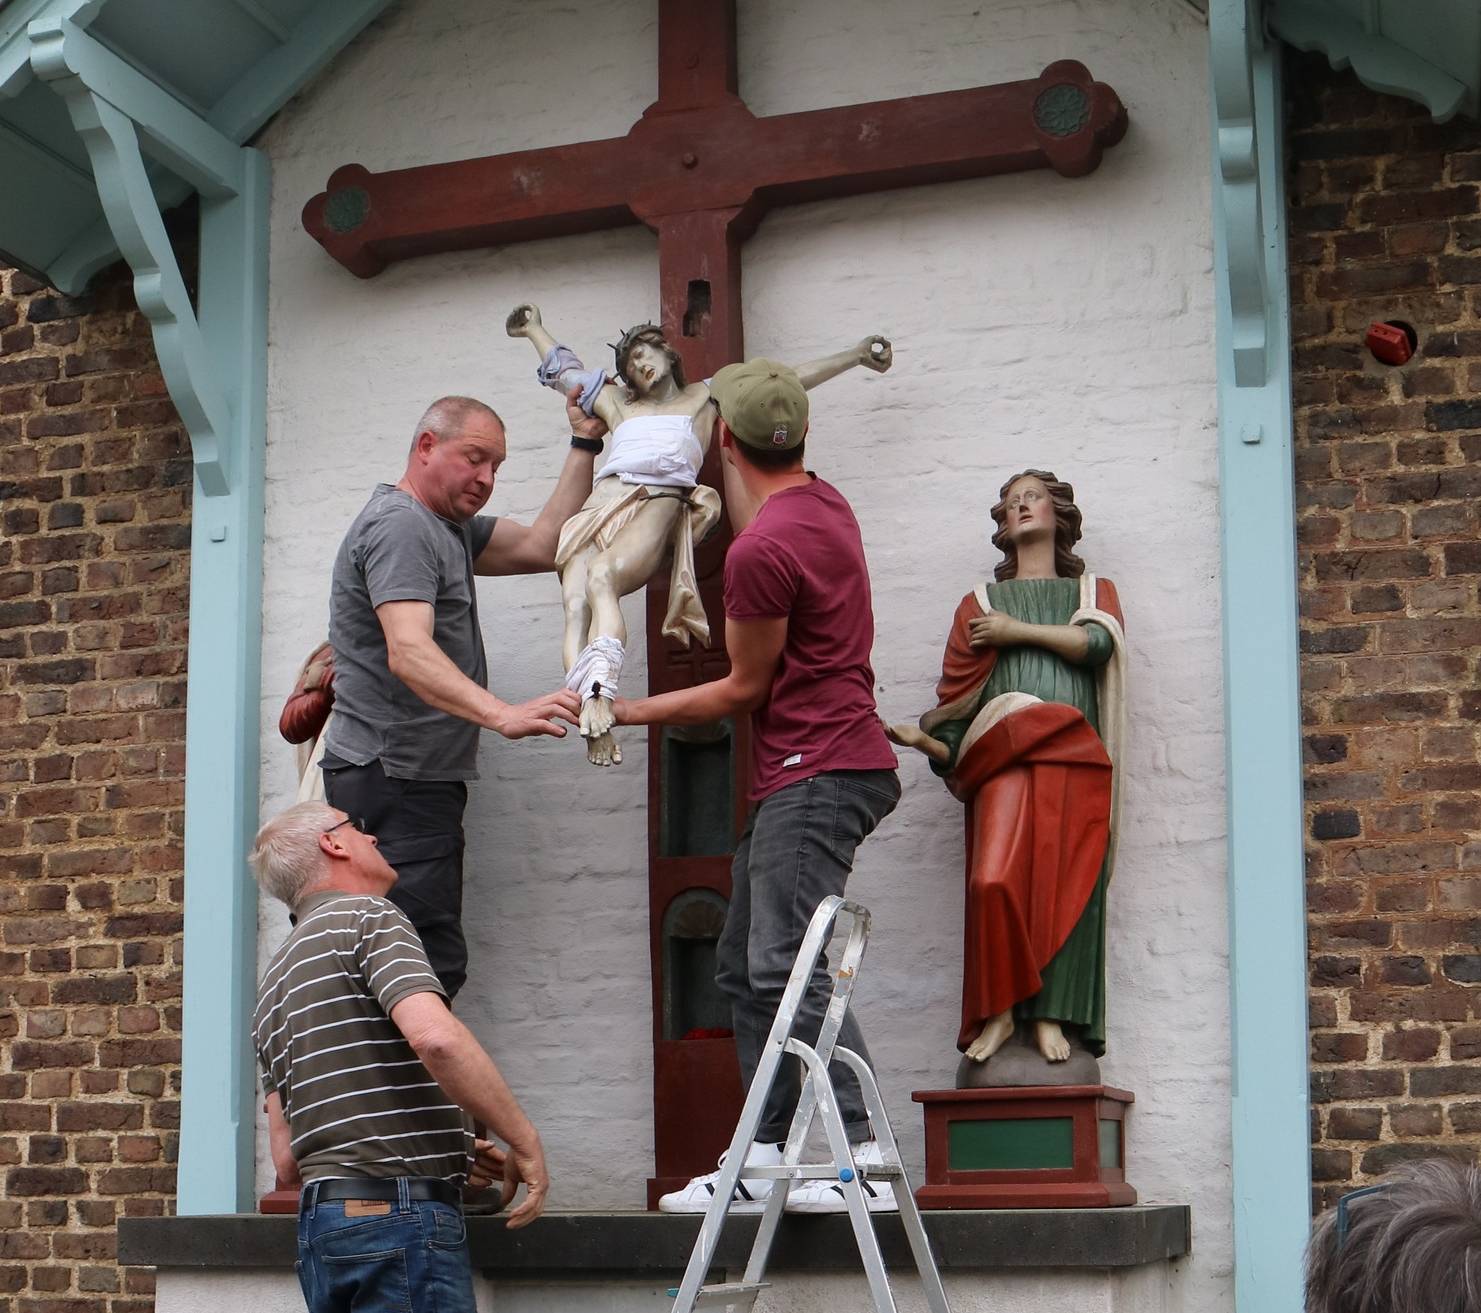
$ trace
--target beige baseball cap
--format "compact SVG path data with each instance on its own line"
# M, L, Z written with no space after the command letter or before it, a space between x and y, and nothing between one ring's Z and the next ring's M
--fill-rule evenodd
M785 364L761 358L723 367L715 374L710 385L711 394L726 424L740 441L751 447L762 450L789 450L802 443L808 423L809 409L807 395L796 372Z

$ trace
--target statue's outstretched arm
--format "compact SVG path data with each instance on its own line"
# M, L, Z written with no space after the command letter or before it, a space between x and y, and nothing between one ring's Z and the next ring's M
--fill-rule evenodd
M883 336L875 335L864 339L852 347L838 353L796 366L796 371L806 391L856 366L862 366L881 373L887 371L892 363L892 344Z
M543 359L557 344L556 340L543 324L539 308L531 303L522 303L514 308L506 318L506 333L512 337L525 337L530 341Z
M515 307L506 319L506 333L512 337L524 337L531 341L542 360L536 374L540 382L567 397L577 388L580 392L580 405L587 415L596 414L610 425L615 424L615 414L610 403L601 404L606 397L613 394L606 372L600 369L587 369L573 351L559 343L544 326L538 307L529 302Z

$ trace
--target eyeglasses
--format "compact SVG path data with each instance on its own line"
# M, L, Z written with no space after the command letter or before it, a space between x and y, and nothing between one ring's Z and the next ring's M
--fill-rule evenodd
M1385 1191L1389 1186L1385 1183L1355 1189L1341 1196L1338 1201L1335 1229L1336 1233L1336 1248L1340 1251L1345 1244L1350 1226L1349 1209L1350 1202L1365 1196Z
M350 825L362 834L366 832L360 819L350 816L346 816L343 820L324 830L320 833L327 835L346 825Z

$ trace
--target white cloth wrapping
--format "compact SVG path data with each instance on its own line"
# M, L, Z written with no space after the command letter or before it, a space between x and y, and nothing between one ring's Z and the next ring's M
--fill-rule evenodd
M565 683L567 688L580 694L583 704L599 694L615 700L625 657L624 645L616 639L608 636L599 636L584 648L567 674Z
M704 449L694 433L691 417L684 415L641 415L624 420L612 431L609 457L597 478L618 477L623 483L670 487L694 488L698 482L699 471L704 459Z

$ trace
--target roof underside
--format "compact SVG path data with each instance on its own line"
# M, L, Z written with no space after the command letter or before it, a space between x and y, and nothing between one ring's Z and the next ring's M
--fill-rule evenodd
M1475 119L1481 109L1481 7L1473 0L1265 0L1268 30L1300 50L1323 52L1336 70L1349 68L1370 88L1411 98L1425 105L1436 119L1444 122L1459 112Z
M43 18L67 18L231 141L241 144L251 136L385 6L390 0L13 0L0 4L0 196L0 253L65 290L78 291L95 270L117 257L104 219L88 159L61 97L34 76L30 64L29 22ZM158 162L150 164L150 179L162 209L182 202L193 188Z

